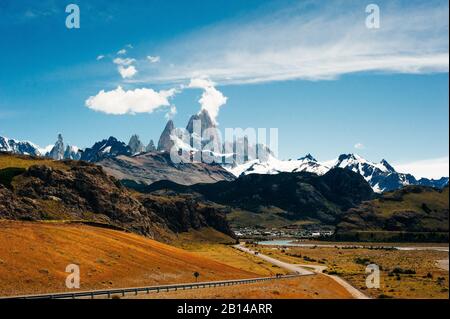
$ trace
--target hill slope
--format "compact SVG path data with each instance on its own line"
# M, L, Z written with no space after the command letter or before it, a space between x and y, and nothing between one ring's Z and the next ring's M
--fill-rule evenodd
M25 222L0 220L0 296L52 292L67 290L65 286L65 280L68 273L64 273L68 264L76 264L80 266L81 290L127 287L188 282L196 281L192 274L196 271L200 273L199 281L246 278L258 276L255 274L229 266L187 251L130 233L83 225L52 222Z
M449 223L449 188L448 186L441 190L429 187L421 186L408 186L401 189L383 194L378 198L371 201L364 202L356 208L352 208L342 214L337 228L337 232L341 237L351 233L360 232L382 232L389 233L402 232L404 237L409 233L423 233L416 236L437 236L430 233L447 233L442 235L448 239Z

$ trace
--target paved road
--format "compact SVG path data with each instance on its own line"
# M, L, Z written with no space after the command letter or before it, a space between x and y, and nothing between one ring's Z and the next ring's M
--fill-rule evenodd
M351 285L346 281L338 276L325 274L322 273L327 267L321 265L299 264L290 264L270 257L260 253L257 254L253 251L239 244L234 246L234 247L243 251L254 255L260 258L278 266L285 269L296 273L300 275L312 275L316 273L321 273L326 276L331 278L334 280L344 288L356 299L371 299L360 291ZM314 270L312 271L304 268L306 267Z
M255 254L256 252L249 249L241 245L235 245L234 247L240 250L256 256L264 260L281 268L283 268L299 275L314 275L315 273L299 266L298 265L286 263L276 259L270 257L261 253Z

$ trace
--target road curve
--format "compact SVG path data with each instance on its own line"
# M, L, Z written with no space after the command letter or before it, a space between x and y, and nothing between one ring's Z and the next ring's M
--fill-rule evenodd
M236 248L247 253L254 255L260 258L281 268L283 268L299 275L314 275L315 273L297 265L293 264L286 263L263 254L257 253L239 244L234 246Z
M321 265L297 264L291 264L272 258L260 253L257 254L253 251L245 247L241 244L233 246L240 250L256 256L273 264L285 269L296 273L300 275L312 275L316 273L320 273L335 280L339 284L344 288L356 299L370 299L369 297L354 287L346 281L338 276L325 274L321 273L327 268ZM314 270L314 272L310 271L303 267L307 267Z

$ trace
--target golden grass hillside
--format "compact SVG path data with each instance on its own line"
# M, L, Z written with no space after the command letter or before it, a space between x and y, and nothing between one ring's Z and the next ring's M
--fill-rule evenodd
M0 169L8 168L12 167L19 168L24 168L26 169L34 165L45 165L61 169L66 169L68 168L63 161L56 161L51 159L45 158L32 157L23 155L19 155L15 154L14 155L6 153L0 153Z
M205 281L257 277L257 274L230 266L199 255L134 234L113 230L78 224L8 221L0 221L0 296L65 291L66 268L67 264L79 264L81 273L81 290L114 288L189 282L194 282L193 272L200 272L199 280Z

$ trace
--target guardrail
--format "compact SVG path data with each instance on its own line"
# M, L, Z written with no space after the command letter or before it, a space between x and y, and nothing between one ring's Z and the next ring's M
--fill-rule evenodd
M114 295L120 295L124 296L127 294L133 293L136 295L143 292L147 293L156 292L156 293L190 289L206 288L215 287L254 283L259 282L297 277L300 275L282 275L284 276L267 277L233 280L217 281L167 285L154 286L131 288L118 289L100 290L84 291L70 292L46 294L0 297L0 299L72 299L89 297L93 299L97 296L106 296L110 298Z

